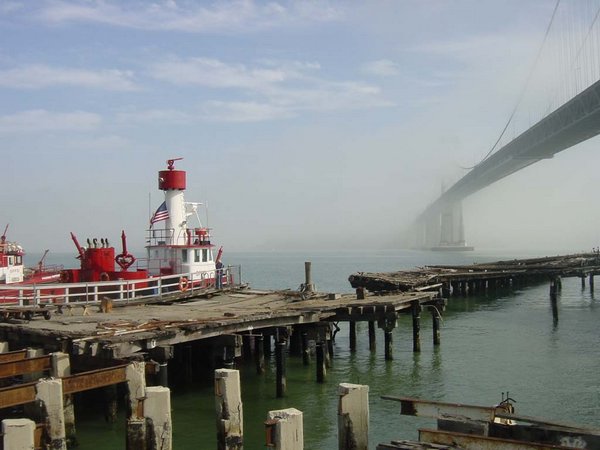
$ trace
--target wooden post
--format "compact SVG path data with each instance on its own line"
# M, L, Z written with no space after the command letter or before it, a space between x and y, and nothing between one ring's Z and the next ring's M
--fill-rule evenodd
M146 387L146 398L144 402L144 416L147 420L147 426L149 450L172 450L172 429L171 412L170 389L162 386Z
M276 397L280 398L284 396L286 391L286 342L285 341L281 342L277 342L276 345Z
M243 335L242 336L242 354L245 361L251 361L253 356L252 353L252 345L253 337L250 335L245 335L247 334Z
M65 430L65 425L62 382L61 378L49 378L38 381L36 385L36 399L40 404L45 417L43 421L46 423L46 429L50 442L49 447L55 450L67 450L67 444Z
M393 343L392 330L385 329L384 332L384 336L385 356L385 360L393 360Z
M290 337L289 354L296 356L300 355L302 352L302 338L299 326L294 326Z
M118 409L117 389L117 385L111 385L103 388L104 396L104 412L105 421L109 423L115 423L117 415Z
M340 383L338 391L339 395L338 410L338 450L368 450L369 409L368 398L369 386L344 383Z
M322 383L325 381L326 374L325 359L325 354L324 356L325 351L323 342L319 341L316 345L316 364L317 378L317 382Z
M582 290L585 289L585 276L581 276L581 286Z
M256 374L264 374L265 372L264 344L264 335L256 335L254 339L255 339L255 354Z
M369 346L369 350L372 352L376 350L376 340L375 325L374 321L369 321L368 324L368 332Z
M264 349L263 347L265 357L271 357L272 353L272 348L271 344L272 336L270 335L264 335L263 334L264 338L263 345L264 343Z
M438 310L436 306L431 308L432 319L433 337L433 346L439 346L441 342L440 329L440 315Z
M589 285L590 291L593 291L594 289L594 274L593 272L589 274Z
M305 366L310 364L310 353L308 337L308 333L304 331L301 335L302 353L303 365L306 365Z
M356 351L356 322L354 321L350 321L349 324L349 337L350 351L352 352Z
M2 422L3 448L13 450L30 450L34 449L35 443L34 435L36 426L35 422L29 419L4 419Z
M558 315L557 298L558 294L557 293L558 289L557 286L556 281L554 278L551 282L550 287L550 296L551 306L553 318L553 323L556 325L558 322Z
M316 289L315 288L312 282L311 273L311 262L305 262L305 291L308 292L312 292Z
M217 420L217 432L218 450L243 450L243 411L241 395L239 371L227 369L219 369L215 371L215 400Z
M363 287L360 287L356 288L356 296L358 300L361 300L365 299L365 288Z
M413 334L413 352L421 352L420 335L420 315L422 308L418 300L411 303L412 316Z
M282 409L284 410L269 411L265 424L266 430L266 447L270 449L279 450L303 450L304 446L303 433L303 416L302 412L294 408Z

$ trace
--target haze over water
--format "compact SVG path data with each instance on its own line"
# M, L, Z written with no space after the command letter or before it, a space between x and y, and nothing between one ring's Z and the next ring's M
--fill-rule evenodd
M600 416L600 359L598 323L600 319L600 309L588 286L582 291L579 278L565 279L559 301L559 323L553 326L547 283L485 295L451 298L443 318L440 349L433 349L430 314L423 310L421 328L422 352L413 355L411 320L406 316L401 317L394 332L394 361L384 362L381 330L377 331L377 352L368 352L367 327L365 322L358 325L358 349L354 354L349 351L347 326L343 325L336 337L334 360L325 384L315 383L315 366L304 367L300 358L288 357L288 390L285 399L275 399L274 360L269 361L266 376L255 376L253 364L240 364L244 408L245 449L264 449L264 421L268 410L294 407L304 412L305 448L313 450L337 449L337 386L340 381L370 385L370 446L400 438L417 439L417 427L436 427L433 420L400 416L398 403L379 399L381 395L408 396L436 400L485 405L498 403L506 391L515 399L517 413L596 427ZM405 251L382 252L254 253L228 254L226 264L242 264L243 278L256 288L297 288L304 280L304 261L312 261L314 281L321 292L352 292L346 277L355 271L391 271L431 264L458 264L511 258L507 255L478 252L457 254ZM174 389L172 393L174 448L178 450L196 449L209 450L216 449L213 384L206 380L192 387ZM111 449L124 447L124 418L122 410L116 425L105 424L101 409L77 404L78 434L82 449Z

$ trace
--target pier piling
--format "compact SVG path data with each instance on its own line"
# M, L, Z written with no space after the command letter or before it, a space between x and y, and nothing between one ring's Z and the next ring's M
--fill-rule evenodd
M594 273L590 273L589 276L589 285L590 291L593 291L594 289Z
M302 354L303 364L304 365L306 366L310 364L310 352L309 345L308 334L305 330L301 335L302 350Z
M254 336L255 355L254 353L255 359L256 373L260 375L265 373L265 368L264 345L264 336L261 334Z
M145 363L140 361L134 361L126 369L126 373L128 392L128 412L126 446L127 450L146 450L146 422L144 416L144 400L146 396Z
M286 360L285 362L286 354L286 341L281 341L276 343L276 351L275 349L276 357L276 397L280 398L284 396L286 391Z
M241 450L243 447L243 411L241 395L239 371L228 369L219 369L215 371L215 400L217 420L217 432L218 450Z
M324 345L322 341L321 341L316 344L316 372L317 382L322 383L325 381L326 374L325 355L325 349Z
M368 332L369 350L372 352L376 350L376 340L375 325L374 321L369 321L368 324Z
M369 386L344 383L340 383L338 390L339 395L338 412L338 450L368 450L369 409L368 398Z
M77 445L74 407L72 395L65 395L63 399L63 412L65 432L66 439L69 446L75 446ZM69 355L61 352L52 353L51 366L51 376L57 378L63 378L71 375L71 368Z
M0 353L7 353L9 350L9 343L5 341L0 341Z
M412 319L413 333L413 352L421 352L420 333L420 314L422 310L422 307L418 301L416 301L411 304Z
M356 351L356 322L354 321L350 321L349 324L349 339L350 351L352 352Z
M43 416L42 422L46 422L46 429L50 444L49 446L54 450L67 450L67 445L65 429L65 422L63 397L62 380L57 378L41 379L36 385L36 401L39 402Z
M441 344L440 323L440 315L439 311L435 305L431 309L432 320L433 342L433 346L438 346Z
M3 448L13 450L29 450L34 449L35 444L34 435L36 426L35 422L29 419L4 419L2 422Z
M170 389L162 386L154 386L146 388L146 398L144 402L144 415L146 419L148 436L149 450L172 450L172 429L171 412Z
M269 411L265 424L266 430L266 446L275 450L303 450L304 446L303 431L303 413L295 408L288 408L288 409Z

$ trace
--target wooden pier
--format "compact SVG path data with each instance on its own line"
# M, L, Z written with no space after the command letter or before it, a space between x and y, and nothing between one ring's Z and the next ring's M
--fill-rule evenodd
M585 279L589 278L590 287L593 287L593 277L600 273L600 253L583 253L562 256L502 261L480 264L451 266L445 265L435 265L409 270L385 273L372 273L360 272L350 275L349 280L353 288L365 288L373 292L402 292L430 290L440 290L443 296L474 293L505 286L543 281L558 282L561 277L580 277L584 286Z

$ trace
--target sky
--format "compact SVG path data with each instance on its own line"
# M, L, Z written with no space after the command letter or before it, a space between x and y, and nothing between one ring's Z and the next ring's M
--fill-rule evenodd
M488 153L518 101L542 43L556 2L545 0L264 1L224 1L0 0L0 144L5 189L0 192L1 222L10 224L8 239L19 241L30 253L75 251L68 232L80 238L105 237L117 244L122 229L127 233L130 249L142 250L150 214L163 200L157 185L157 172L166 168L166 159L181 157L175 167L187 171L186 200L208 204L204 218L213 229L214 241L229 251L392 249L402 245L401 234L430 201ZM600 244L600 210L595 194L600 191L598 139L594 138L507 178L466 199L464 209L467 240L478 248L587 250ZM538 111L521 107L504 140L517 136L521 121L535 122L540 110L561 101L549 85L569 71L568 51L587 30L584 18L593 17L598 0L575 0L580 15L563 13L571 22L556 23L558 33L547 43L546 58L527 88ZM593 31L587 70L577 65L579 87L598 78L593 54L599 32Z

